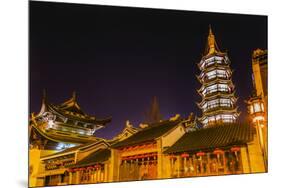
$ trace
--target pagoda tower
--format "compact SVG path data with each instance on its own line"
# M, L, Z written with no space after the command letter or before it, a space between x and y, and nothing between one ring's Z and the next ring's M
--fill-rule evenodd
M203 125L203 127L207 127L220 125L225 124L231 124L236 122L239 115L236 105L237 99L235 96L235 87L232 81L232 71L230 67L230 61L226 53L220 51L216 42L215 37L210 26L209 31L208 40L205 52L198 66L201 72L197 77L199 81L202 85L198 92L202 98L202 102L197 103L198 107L202 110L202 117L199 118L199 120Z

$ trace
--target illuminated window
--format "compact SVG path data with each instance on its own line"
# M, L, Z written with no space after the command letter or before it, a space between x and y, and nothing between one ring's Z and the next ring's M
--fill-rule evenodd
M221 92L229 92L230 90L229 86L226 84L215 84L210 86L209 86L203 89L202 93L204 96L211 93L218 92L218 91Z
M205 111L213 108L220 107L231 107L233 106L233 102L229 99L225 99L221 98L220 99L216 99L209 101L207 101L202 107L204 112Z
M254 112L253 106L251 104L250 106L250 114L253 114Z
M259 103L254 103L254 112L261 112L261 107Z

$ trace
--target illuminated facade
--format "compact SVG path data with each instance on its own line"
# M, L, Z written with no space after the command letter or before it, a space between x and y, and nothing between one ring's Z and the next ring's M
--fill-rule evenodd
M268 149L268 117L268 98L267 85L268 81L267 76L267 50L258 49L253 52L252 59L253 80L254 92L252 97L246 102L248 105L248 112L250 116L250 122L256 129L256 136L260 146L262 153L265 166L267 170L268 156L267 157Z
M60 105L51 105L44 96L40 112L36 115L32 115L30 123L30 187L43 186L80 184L110 182L172 178L219 175L267 172L267 165L265 158L267 151L267 139L263 127L267 126L267 104L264 100L268 96L262 95L253 97L248 101L250 115L253 121L249 124L237 122L238 115L235 105L234 87L231 80L230 62L226 54L219 51L216 45L214 36L210 29L206 54L202 59L199 65L201 73L198 77L203 86L199 91L203 99L199 105L204 115L198 120L203 123L204 128L200 128L197 118L191 113L186 119L178 114L166 120L154 118L152 122L141 123L139 127L135 127L127 121L122 131L111 139L98 138L93 135L95 131L105 126L111 119L97 119L84 113L77 103L75 94L67 101ZM259 89L264 87L257 85L257 93L268 93Z
M76 94L74 93L70 99L63 103L59 105L54 105L48 102L46 95L46 93L44 93L40 112L35 115L32 113L29 126L29 158L30 186L37 185L40 178L38 180L37 174L41 168L40 158L44 156L62 151L66 149L76 147L85 144L89 143L104 140L101 138L99 138L94 135L95 131L102 128L111 121L111 118L103 119L98 119L94 116L90 116L83 112L77 102Z
M196 76L202 85L198 92L202 98L202 101L198 105L202 112L202 116L200 120L204 127L208 127L209 126L227 124L236 122L239 115L237 111L236 104L237 99L234 93L235 93L234 86L231 79L232 73L230 66L230 61L226 53L221 53L215 41L215 37L210 27L208 41L205 54L198 65L201 72L199 76Z

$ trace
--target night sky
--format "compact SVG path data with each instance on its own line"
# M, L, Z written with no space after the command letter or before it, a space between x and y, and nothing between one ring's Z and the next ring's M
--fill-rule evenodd
M186 118L191 111L201 117L201 112L195 103L202 100L195 90L201 87L195 75L200 73L197 66L203 54L207 40L209 23L211 25L218 45L221 51L227 51L232 64L231 68L235 70L233 74L233 81L236 86L236 96L238 96L238 107L241 112L240 121L244 121L246 113L246 106L244 102L251 94L253 89L251 77L251 54L255 48L267 49L267 16L209 13L169 10L119 7L40 2L30 2L30 34L29 38L30 76L30 112L39 113L44 88L46 89L48 100L54 104L59 104L70 98L74 90L77 94L78 102L85 113L101 118L112 116L112 122L105 128L97 131L96 135L107 138L113 137L123 129L127 119L136 127L142 122L154 96L158 98L161 113L165 119L178 114Z

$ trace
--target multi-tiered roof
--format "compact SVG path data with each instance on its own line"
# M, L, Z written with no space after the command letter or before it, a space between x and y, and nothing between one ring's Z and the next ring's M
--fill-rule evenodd
M209 31L208 42L206 47L205 54L202 58L198 66L201 72L197 77L202 86L198 91L203 100L197 104L202 111L202 116L200 119L201 123L205 126L209 126L236 122L238 116L236 104L237 99L235 96L235 87L231 79L232 75L232 71L230 67L230 61L226 53L220 51L216 42L215 37L210 27Z
M31 119L30 124L33 130L32 134L36 134L36 139L42 139L46 141L54 147L54 146L58 149L64 149L63 147L67 146L72 146L77 144L81 144L91 142L101 138L94 137L95 131L102 128L111 121L111 117L104 119L99 119L93 116L87 114L83 112L83 111L77 102L77 98L75 92L74 92L71 98L63 103L58 105L51 104L47 100L46 95L44 95L40 112L36 115L32 115Z

